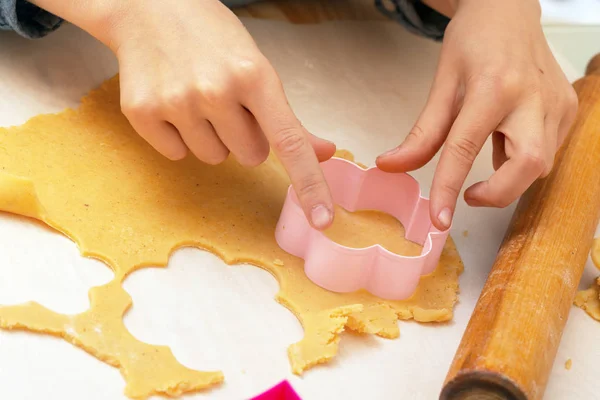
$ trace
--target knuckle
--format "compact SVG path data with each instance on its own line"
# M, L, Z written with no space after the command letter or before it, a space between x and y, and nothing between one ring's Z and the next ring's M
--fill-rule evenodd
M422 142L426 137L425 133L422 128L418 125L414 125L408 134L406 139L409 140L417 142Z
M123 98L121 101L121 109L124 115L130 118L142 118L156 114L160 110L160 105L156 102L147 100L143 98Z
M447 145L447 150L451 156L463 165L471 165L474 161L479 151L479 146L469 138L464 137L448 142Z
M229 99L232 88L233 87L228 80L211 82L205 81L197 84L196 92L203 104L211 108L218 108Z
M432 130L425 132L419 125L415 125L411 130L407 136L406 142L412 142L416 145L433 154L437 153L440 145L437 144L435 138L445 136L443 132L438 129Z
M246 58L235 61L231 66L231 73L237 82L248 84L254 84L261 81L263 77L267 72L268 70L266 61L258 58Z
M511 99L516 98L524 87L522 75L519 70L513 67L496 67L481 74L475 82L476 90L481 93L484 92L488 95L496 96L500 99Z
M297 191L298 196L303 199L311 198L315 198L319 196L319 194L326 190L326 185L323 178L321 176L314 174L310 174L300 180Z
M307 138L302 133L301 129L298 127L289 127L280 130L275 134L274 147L278 154L284 157L292 157L299 153L307 144Z
M186 105L189 100L189 91L184 88L171 88L171 89L164 91L160 97L162 104L164 104L165 108L176 110L179 110Z
M442 183L440 189L441 187L441 191L453 198L458 198L458 197L460 193L460 188L458 188L448 183Z
M540 153L536 151L532 151L523 154L524 167L529 170L532 170L540 174L547 170L548 164Z

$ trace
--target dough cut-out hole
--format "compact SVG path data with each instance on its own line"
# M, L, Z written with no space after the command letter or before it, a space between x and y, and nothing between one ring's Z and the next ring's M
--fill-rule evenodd
M291 374L287 354L287 346L302 339L303 333L301 325L292 313L273 299L279 289L277 281L267 272L251 265L240 265L228 266L218 257L208 252L191 248L177 250L172 256L168 268L147 268L136 271L125 280L123 286L133 299L133 305L124 318L125 325L136 338L147 343L169 346L179 362L190 368L201 370L222 370L228 381L236 384L216 392L227 392L230 398L244 398L272 385L278 377L283 378L285 373ZM238 387L240 382L251 383L252 387ZM257 368L257 359L263 360L261 368ZM227 390L241 390L235 396Z
M354 248L365 248L373 245L378 244L389 251L404 256L419 256L422 250L422 246L408 240L404 240L405 230L401 222L389 214L380 211L370 210L362 210L351 212L341 207L336 205L335 211L336 215L332 226L324 232L328 238L344 246ZM378 229L372 229L375 224Z
M38 399L43 392L43 399L127 399L123 394L125 384L118 370L90 356L84 351L58 338L44 335L37 335L29 332L0 330L0 352L2 359L0 366L0 385L3 394L1 398L14 399Z
M2 278L0 282L0 306L14 305L34 301L56 312L74 314L87 310L89 306L88 292L91 287L102 285L110 281L113 277L111 270L102 262L81 256L77 247L70 239L32 220L0 212L0 271Z

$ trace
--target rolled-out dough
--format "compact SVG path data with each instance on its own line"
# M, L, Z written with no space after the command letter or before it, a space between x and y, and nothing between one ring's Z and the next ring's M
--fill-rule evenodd
M594 282L588 289L578 292L575 298L574 304L585 311L589 315L600 322L600 276ZM593 243L591 254L592 260L596 267L600 269L600 238L596 238Z
M249 263L265 269L276 277L281 287L276 299L296 315L304 327L304 338L288 348L292 370L298 374L310 367L330 360L337 352L340 333L346 328L387 338L399 337L397 319L414 319L421 322L446 321L451 319L458 292L458 277L464 268L451 238L447 242L439 264L434 273L422 279L414 295L406 301L384 301L363 291L347 294L336 294L317 287L305 277L302 260L283 252L274 241L274 230L289 182L280 164L272 157L260 167L246 170L231 160L217 167L204 165L191 157L174 163L159 155L136 134L120 111L118 81L115 77L83 99L78 110L67 110L59 114L38 116L19 127L0 129L0 210L36 218L73 239L83 255L103 260L115 273L114 280L103 286L90 289L90 309L78 315L58 314L36 303L0 307L0 328L22 329L61 337L120 370L126 381L125 394L141 399L156 393L175 396L215 385L223 380L222 373L191 370L178 363L168 347L143 344L129 333L121 320L131 304L131 299L120 284L132 271L148 266L165 266L171 253L179 247L194 246L218 254L228 264ZM373 212L349 213L339 209L335 225L327 234L346 245L363 246L378 242L396 252L417 253L420 247L401 238L401 225L387 215ZM202 304L198 304L198 318L202 318Z

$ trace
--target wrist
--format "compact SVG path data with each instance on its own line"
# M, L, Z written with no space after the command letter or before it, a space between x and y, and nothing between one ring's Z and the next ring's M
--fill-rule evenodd
M425 5L443 15L449 18L453 18L456 12L457 8L457 0L421 0Z

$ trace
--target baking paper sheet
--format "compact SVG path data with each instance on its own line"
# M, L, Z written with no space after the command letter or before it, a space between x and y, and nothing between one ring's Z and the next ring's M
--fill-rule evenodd
M124 321L134 335L145 342L168 345L185 366L205 370L222 369L227 380L222 387L186 398L237 399L250 398L287 377L304 399L436 399L448 368L514 209L468 209L461 199L452 232L467 269L461 278L461 294L454 321L442 325L401 322L401 336L397 341L344 333L338 357L330 364L310 370L301 379L291 374L285 348L302 337L300 325L292 314L273 300L278 285L268 273L251 266L225 266L217 257L199 250L185 249L174 253L167 269L146 269L133 273L123 285L135 302ZM281 75L292 106L308 129L354 152L358 160L371 165L379 153L399 143L407 133L425 101L435 66L439 45L411 35L392 23L341 22L310 26L295 26L279 22L246 20L248 28ZM33 115L75 106L81 96L117 71L117 63L109 51L87 35L70 25L44 39L32 42L8 33L0 33L0 126L20 124ZM0 214L0 304L13 304L32 299L59 312L80 312L87 308L87 289L111 280L111 272L101 263L80 257L73 242L30 220ZM62 399L123 399L124 382L118 371L59 339L20 332L0 331L0 398L15 400ZM594 369L600 359L600 324L573 307L547 391L546 399L593 399L599 387ZM491 175L490 146L486 146L468 180L468 185ZM413 174L427 190L435 167L435 160ZM589 264L581 287L587 287L597 273ZM572 79L579 72L562 57ZM566 371L563 364L570 357L573 361L572 370Z
M542 19L544 23L572 25L596 25L600 24L600 0L539 0L542 7Z

